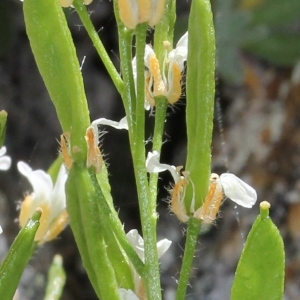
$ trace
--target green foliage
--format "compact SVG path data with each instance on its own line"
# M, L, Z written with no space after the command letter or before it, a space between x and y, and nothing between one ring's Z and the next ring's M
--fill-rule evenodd
M279 232L269 216L269 209L263 206L267 202L262 202L261 207L260 214L255 221L249 234L244 248L237 268L234 282L232 288L231 300L250 300L254 299L271 300L279 300L283 299L284 278L284 264L285 258L283 241Z
M14 241L5 259L1 264L0 269L0 291L1 299L12 299L18 286L21 276L28 262L37 246L37 244L34 240L34 238L39 226L39 220L41 216L41 212L37 211L27 223L20 231Z

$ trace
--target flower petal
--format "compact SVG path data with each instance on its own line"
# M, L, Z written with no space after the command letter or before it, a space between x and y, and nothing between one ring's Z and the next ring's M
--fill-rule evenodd
M56 181L55 185L53 189L51 199L52 197L52 203L51 205L53 209L51 219L51 221L59 215L66 207L66 202L65 185L67 178L67 174L66 169L64 165L63 164L60 168Z
M11 165L11 158L8 156L3 156L1 157L0 158L0 170L1 170L5 171L9 169Z
M147 158L146 161L146 166L147 172L152 173L159 173L167 170L170 171L171 174L175 182L176 183L177 183L180 177L177 172L176 169L176 167L171 165L159 163L159 153L156 151L152 151L154 152L148 152Z
M91 124L93 127L99 125L107 125L117 129L124 129L128 130L128 124L126 116L119 121L119 122L104 118L100 118L92 122L92 124Z
M140 259L144 262L144 241L142 237L141 237L136 229L131 229L126 235L127 238L129 242L133 247L135 251L138 255Z
M6 152L7 151L5 146L2 146L0 149L0 157L4 155Z
M26 177L32 186L34 194L34 201L36 200L40 202L41 203L46 202L50 202L51 200L52 190L53 186L51 178L48 174L41 170L37 170L33 171L27 164L21 161L17 163L17 167L20 173Z
M173 242L167 239L162 239L164 240L160 240L157 244L158 258L162 257L167 250L168 250L172 243Z
M257 194L255 190L249 185L239 178L233 174L229 173L225 173L220 176L220 182L224 190L224 193L226 197L227 197L239 205L244 206L242 207L251 208L256 202L257 198Z

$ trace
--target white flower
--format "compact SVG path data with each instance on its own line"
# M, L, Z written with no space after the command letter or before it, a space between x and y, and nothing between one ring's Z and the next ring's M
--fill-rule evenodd
M227 198L242 206L247 208L251 208L255 203L257 199L257 195L255 190L250 186L246 183L233 174L229 173L223 173L220 177L216 174L212 172L211 176L209 188L207 195L201 207L195 211L193 216L196 218L201 219L203 223L208 224L212 223L216 218L223 200Z
M170 104L176 103L179 99L181 95L181 85L182 73L184 70L184 64L187 59L188 49L188 32L186 32L179 40L175 48L167 54L170 43L166 41L164 43L166 53L162 68L162 71L154 51L150 45L145 45L144 62L146 70L145 73L145 109L150 109L150 107L155 105L154 97L159 96L165 96ZM132 65L135 86L137 81L137 76L136 57L133 58Z
M217 174L211 173L211 181L207 196L204 201L202 206L197 209L194 206L194 195L191 203L189 213L192 213L194 217L200 219L205 223L212 223L215 219L219 211L219 209L224 199L224 196L239 205L250 209L257 202L257 195L255 190L249 185L233 174L229 173L224 173L219 177ZM159 153L155 151L148 153L146 161L146 168L149 173L158 173L167 170L173 175L175 185L171 191L171 199L170 206L173 213L177 216L180 221L184 223L188 221L190 217L187 212L184 201L185 195L185 189L190 182L194 191L195 190L193 181L189 177L189 171L182 172L184 176L180 176L179 172L180 168L166 164L159 163Z
M141 237L136 229L134 229L129 231L126 235L127 238L129 242L133 247L135 251L139 257L143 262L145 261L144 252L144 241L142 237ZM139 297L137 299L144 299L145 288L143 282L141 278L132 265L131 264L132 275L133 273L134 289L134 295L136 295ZM158 257L159 258L168 250L171 245L171 241L167 239L163 239L157 243L157 247ZM136 298L127 298L130 299L134 299Z
M249 208L250 208L256 203L257 199L257 194L254 188L253 188L242 180L233 174L229 173L224 173L220 175L219 181L222 186L225 196L237 204L244 207Z
M26 177L30 183L34 191L29 195L27 195L21 205L19 219L20 226L24 227L28 220L38 208L42 209L42 215L40 221L40 225L35 237L35 241L42 243L49 241L57 236L65 227L68 221L68 216L66 210L66 206L65 183L67 178L67 174L64 165L61 166L54 187L50 175L41 170L37 170L33 171L30 166L23 162L18 162L17 166L20 173Z
M11 165L11 158L8 156L3 154L7 153L6 152L6 147L4 146L3 145L0 149L0 170L1 170L5 171L9 169Z

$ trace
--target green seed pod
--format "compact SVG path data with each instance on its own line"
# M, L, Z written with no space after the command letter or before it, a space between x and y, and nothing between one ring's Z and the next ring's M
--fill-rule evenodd
M194 206L192 210L199 208L207 195L211 170L211 150L215 88L215 38L213 21L210 0L193 0L189 20L188 35L188 51L186 85L187 103L186 112L187 134L188 140L186 169L189 173L192 184L187 185L185 196L185 207L190 210L192 199L195 201Z

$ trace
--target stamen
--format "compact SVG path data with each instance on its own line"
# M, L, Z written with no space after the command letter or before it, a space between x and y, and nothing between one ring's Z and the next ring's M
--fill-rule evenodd
M171 68L171 70L169 70L169 74L173 74L168 78L169 80L169 87L167 95L168 102L171 104L173 104L178 101L181 95L181 72L178 65L175 63L174 63L170 66Z
M165 86L161 76L161 74L160 70L159 63L155 55L151 55L151 56L149 59L149 68L150 72L153 77L153 84L154 82L153 91L153 95L156 96L160 96L164 95L165 90Z

